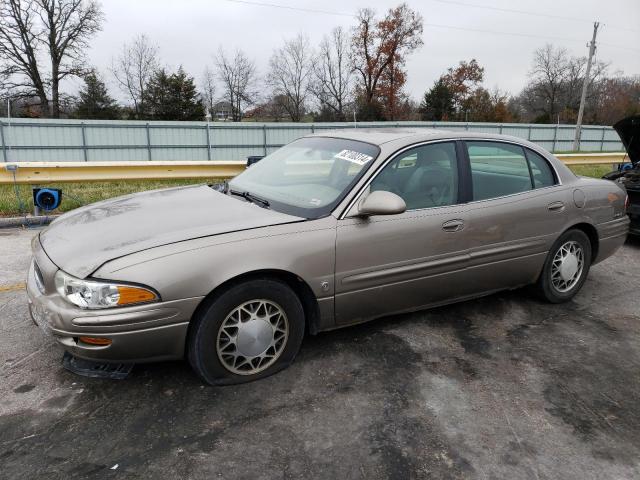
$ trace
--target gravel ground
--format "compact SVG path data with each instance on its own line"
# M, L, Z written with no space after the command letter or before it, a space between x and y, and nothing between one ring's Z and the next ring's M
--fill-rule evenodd
M640 479L640 241L629 241L616 255L594 268L582 292L568 305L548 305L532 299L527 291L508 292L448 307L397 317L307 338L294 366L272 377L246 385L216 388L203 386L184 362L136 366L128 379L120 381L89 379L70 374L61 367L62 351L30 321L22 286L29 263L29 241L38 230L0 230L0 478L128 478L255 478L376 478L589 479Z

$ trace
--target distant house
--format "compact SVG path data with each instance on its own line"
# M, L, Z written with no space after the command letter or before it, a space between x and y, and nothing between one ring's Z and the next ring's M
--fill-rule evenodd
M242 118L251 119L255 121L268 121L277 122L288 119L287 112L283 105L287 102L286 97L282 96L277 96L263 103L258 104L252 109L245 112Z
M226 101L222 101L213 105L212 119L215 121L233 121L232 111L232 107L230 103Z

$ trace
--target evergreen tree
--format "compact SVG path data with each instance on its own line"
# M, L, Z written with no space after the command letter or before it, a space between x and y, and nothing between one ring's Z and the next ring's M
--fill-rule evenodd
M84 76L84 80L85 84L79 93L79 97L72 115L76 118L85 119L118 119L120 116L120 110L116 102L108 93L105 83L100 80L95 70L92 70Z
M180 121L195 120L203 120L205 113L204 108L196 88L194 78L187 75L181 66L176 73L169 73L163 68L156 71L150 79L146 94L145 105L149 118L156 120L176 120Z
M435 121L449 120L454 113L454 95L444 80L440 78L429 91L426 92L420 106L420 110L423 120L437 120Z

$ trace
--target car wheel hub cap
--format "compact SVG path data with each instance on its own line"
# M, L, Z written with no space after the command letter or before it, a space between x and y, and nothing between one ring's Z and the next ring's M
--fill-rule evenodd
M560 275L563 280L569 281L573 278L576 273L578 269L578 261L576 255L570 254L562 260L560 267Z
M277 303L264 299L257 299L243 303L232 310L222 323L218 332L216 344L216 349L218 357L224 367L233 373L241 375L251 375L261 372L273 364L282 353L286 345L288 337L288 321L283 309Z
M580 244L574 241L568 241L561 246L557 251L553 259L551 270L551 277L553 288L562 293L569 291L579 282L584 266L584 253Z
M265 320L255 319L240 325L237 337L237 344L238 350L242 355L251 356L255 356L261 354L267 349L273 338L273 330L271 325Z

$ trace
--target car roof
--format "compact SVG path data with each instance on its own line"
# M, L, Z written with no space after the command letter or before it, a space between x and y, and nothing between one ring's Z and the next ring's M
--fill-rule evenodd
M509 140L522 144L530 143L520 138L504 135L464 131L457 131L428 128L353 128L351 129L328 130L308 135L306 137L326 137L339 138L360 141L380 146L386 143L392 142L400 140L405 140L407 144L416 142L443 139L474 138L483 139Z

